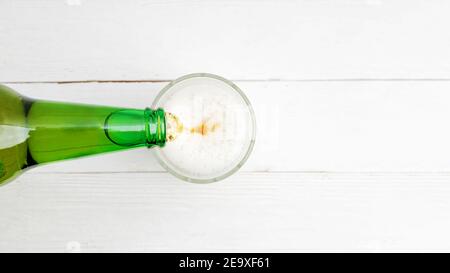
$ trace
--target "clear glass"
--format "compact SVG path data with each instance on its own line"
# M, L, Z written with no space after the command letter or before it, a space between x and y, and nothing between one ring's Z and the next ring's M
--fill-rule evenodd
M181 134L172 141L168 141L164 148L153 149L156 156L161 165L173 175L188 182L205 183L215 182L224 179L237 171L247 160L254 146L256 133L255 115L249 100L241 90L233 83L219 76L211 74L199 73L184 76L168 84L159 94L153 103L152 108L162 108L175 115L182 125L180 130Z

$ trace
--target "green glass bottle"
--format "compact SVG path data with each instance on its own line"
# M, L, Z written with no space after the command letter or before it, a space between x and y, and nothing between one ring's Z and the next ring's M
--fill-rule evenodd
M113 107L35 100L23 97L8 87L0 85L0 185L9 181L28 167L50 162L96 154L139 147L164 146L166 141L166 131L165 114L163 109L128 109Z

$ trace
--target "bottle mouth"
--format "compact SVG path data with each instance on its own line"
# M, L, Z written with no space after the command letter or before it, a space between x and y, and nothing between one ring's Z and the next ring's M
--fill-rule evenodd
M147 121L146 124L147 146L152 147L156 145L160 147L164 147L166 143L166 122L165 111L161 108L154 110L147 108L145 111L145 116Z

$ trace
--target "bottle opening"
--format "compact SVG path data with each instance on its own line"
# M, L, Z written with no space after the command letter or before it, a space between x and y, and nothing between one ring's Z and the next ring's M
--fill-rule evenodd
M156 145L162 147L166 141L166 135L165 114L162 109L153 110L148 108L144 110L130 109L123 109L113 112L106 118L105 125L105 133L109 140L119 146L146 146L151 147Z

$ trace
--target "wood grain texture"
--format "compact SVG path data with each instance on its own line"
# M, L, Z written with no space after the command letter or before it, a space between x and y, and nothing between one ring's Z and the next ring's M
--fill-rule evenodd
M174 179L168 174L34 174L28 173L18 182L2 189L0 193L0 251L81 251L85 252L104 251L350 251L448 251L450 247L450 238L447 234L450 227L449 212L450 177L448 173L405 174L303 173L239 173L224 183L201 185L188 184Z
M356 1L351 0L335 1L169 1L69 0L63 1L49 0L0 1L1 15L0 20L0 82L25 81L172 79L184 74L205 71L222 75L231 79L323 79L362 78L450 78L450 35L448 31L450 6L449 1L388 1L378 0Z
M236 82L249 97L255 109L258 130L255 150L243 170L248 171L330 171L399 172L414 171L418 172L450 171L450 127L446 125L450 116L450 81L428 81L424 82L405 81L355 82ZM166 83L129 83L123 84L112 83L108 84L19 84L10 86L26 95L42 99L52 99L143 108L151 104L155 96ZM162 171L150 151L142 149L103 156L70 161L35 169L36 172L109 172L125 172Z
M176 1L142 0L131 1L105 0L0 0L0 80L25 95L36 98L141 108L149 105L167 81L192 72L215 73L236 81L249 97L255 109L258 127L255 151L240 172L220 183L205 185L190 184L177 180L162 169L148 150L142 149L46 165L29 171L12 183L0 188L0 252L37 252L201 251L450 251L449 222L450 202L450 130L448 124L450 96L450 35L448 31L450 6L448 1L325 0L321 1L206 1L198 0Z

